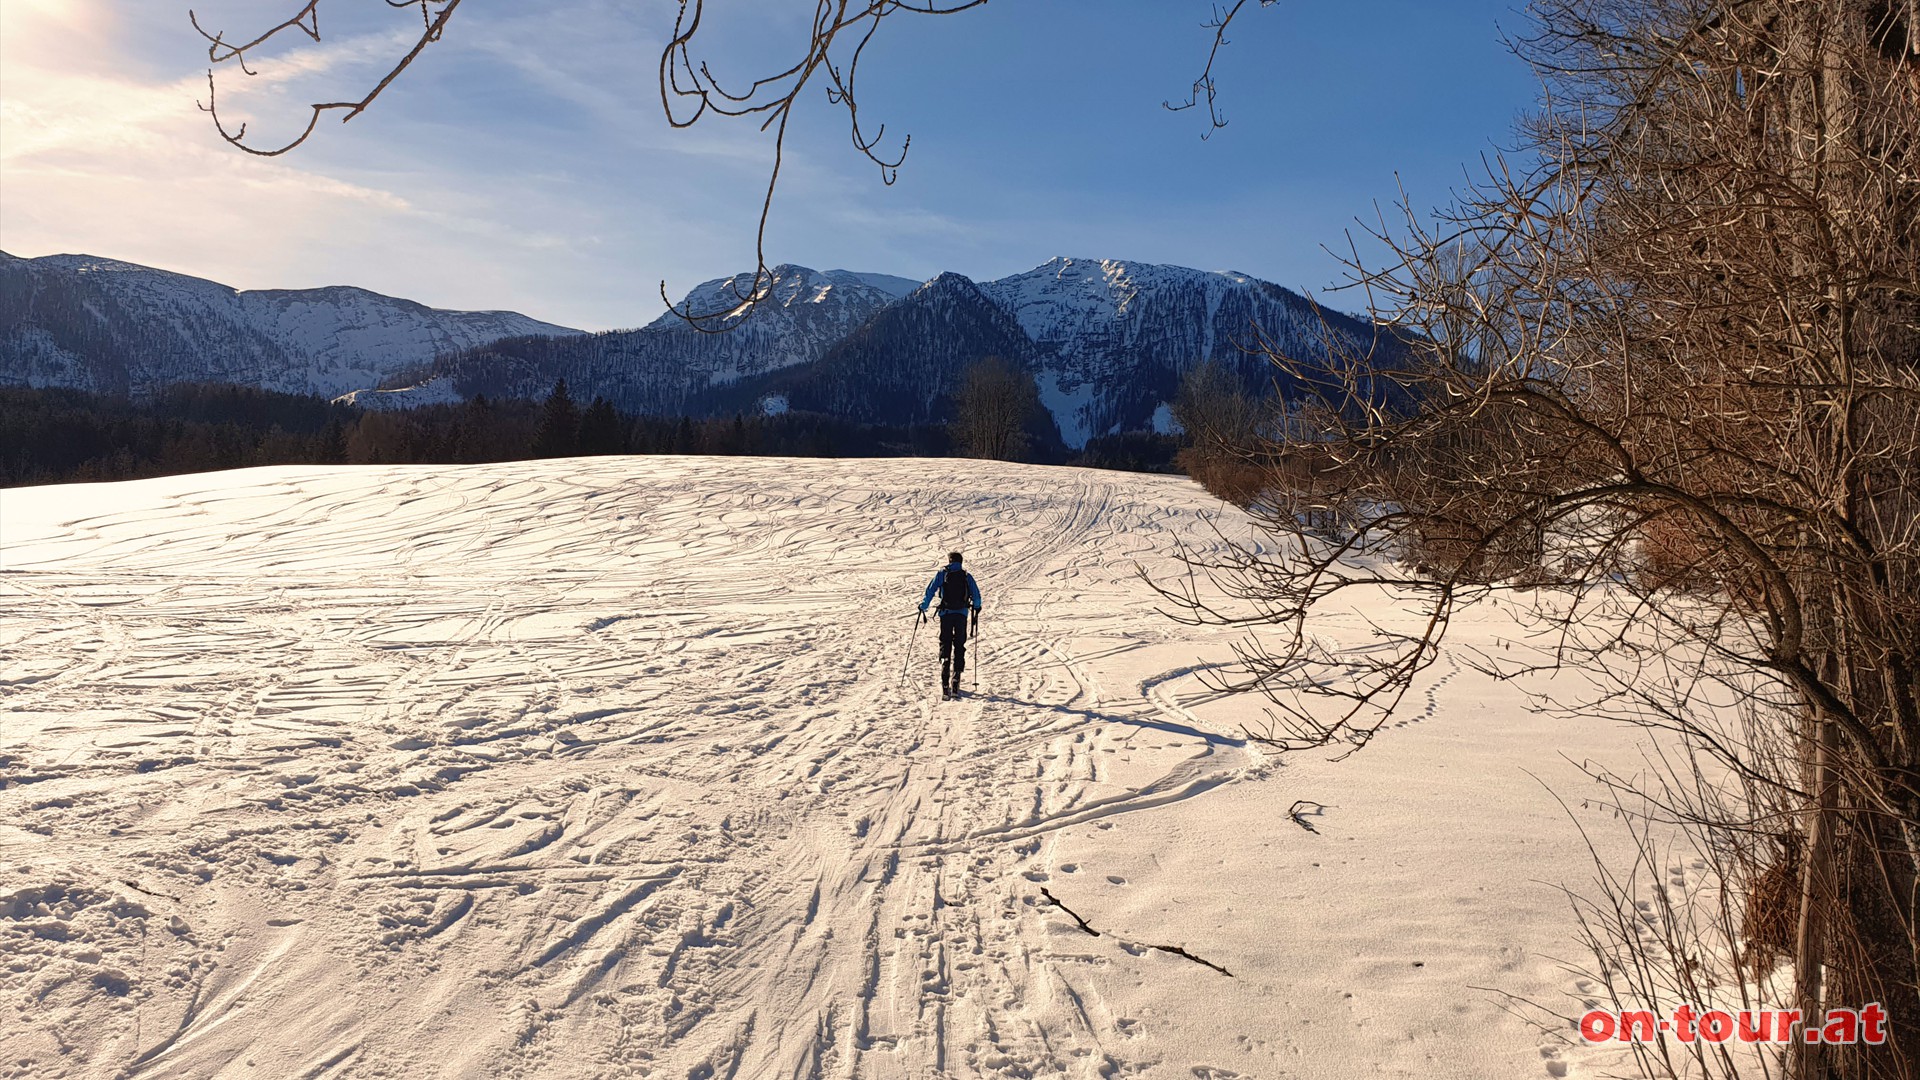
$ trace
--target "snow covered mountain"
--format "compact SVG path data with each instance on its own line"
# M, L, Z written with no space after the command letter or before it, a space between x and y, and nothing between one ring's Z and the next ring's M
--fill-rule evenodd
M1323 308L1277 285L1241 274L1126 261L1056 258L1022 274L980 283L950 272L924 284L893 275L778 265L754 305L750 272L701 283L683 299L679 311L717 318L697 327L671 312L636 330L584 334L508 312L448 312L354 288L242 291L204 280L105 259L67 255L25 260L0 254L0 383L139 393L182 381L215 381L332 396L432 382L426 390L362 395L390 408L475 396L542 397L562 377L578 397L604 396L626 411L704 417L792 406L872 423L927 423L947 420L961 372L984 356L999 356L1034 373L1044 402L1068 447L1100 435L1159 427L1186 371L1209 360L1237 370L1249 390L1294 393L1250 347L1263 340L1280 352L1310 361L1335 347L1365 349L1376 332L1370 324Z
M753 273L744 273L702 283L685 296L678 310L696 316L722 315L698 328L670 311L640 329L564 338L519 338L500 341L442 361L438 366L465 395L540 396L559 378L566 378L577 394L603 395L627 410L651 413L700 413L733 408L735 396L728 391L757 376L812 363L916 285L902 278L837 270L823 272L785 264L773 268L764 299L752 306Z
M761 383L743 386L738 396L764 402L785 399L792 408L820 412L865 422L926 423L947 419L941 398L957 385L964 370L983 356L993 355L1032 369L1042 358L1018 323L965 276L946 272L877 312L852 333L833 345L816 363L784 369Z
M747 375L812 362L864 323L872 314L910 292L917 284L883 275L866 275L840 270L820 272L786 263L772 268L767 294L756 308L748 306L754 275L748 272L704 283L689 292L679 310L696 318L718 312L730 312L720 323L694 328L679 314L665 313L640 331L671 350L690 375L703 376L710 383L729 383Z
M1043 398L1070 446L1081 446L1093 435L1151 427L1157 408L1175 395L1181 375L1202 362L1215 361L1240 372L1249 386L1262 386L1274 377L1264 357L1250 351L1263 340L1284 354L1302 358L1325 357L1329 332L1338 346L1364 349L1376 332L1370 324L1324 308L1280 286L1234 272L1211 272L1166 265L1107 260L1056 258L1030 271L981 284L981 291L1015 318L1043 357L1035 367Z
M216 282L109 259L74 254L25 259L0 252L0 384L73 387L109 393L142 393L178 382L221 381L285 391L334 395L371 386L429 363L436 356L511 335L575 335L579 332L506 311L447 311L353 287L239 291Z
M564 376L577 396L601 394L627 410L664 414L718 415L790 406L864 421L918 423L947 420L960 374L973 362L993 354L1034 372L1045 403L1068 446L1079 447L1098 434L1153 428L1187 370L1211 359L1238 371L1250 390L1272 389L1274 373L1263 357L1248 351L1262 338L1283 353L1306 359L1326 356L1329 333L1336 346L1365 348L1376 332L1370 324L1319 306L1277 285L1240 274L1122 261L1058 258L1025 273L981 284L949 272L907 293L900 277L776 266L769 296L757 307L746 306L750 274L708 282L689 293L681 308L697 313L732 312L740 324L726 334L703 333L670 314L639 330L566 339L504 341L440 362L462 393L536 397Z

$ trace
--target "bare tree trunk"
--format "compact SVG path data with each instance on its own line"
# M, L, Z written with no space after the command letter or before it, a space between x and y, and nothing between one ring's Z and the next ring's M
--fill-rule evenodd
M1818 1025L1824 1015L1823 979L1833 879L1832 866L1837 814L1837 785L1833 764L1836 740L1835 724L1820 709L1811 713L1813 732L1812 783L1816 801L1809 819L1807 853L1803 866L1798 925L1795 946L1796 1005L1806 1025ZM1789 1073L1800 1080L1811 1080L1822 1075L1823 1046L1798 1040Z
M997 357L989 356L973 364L964 372L956 396L956 416L953 428L956 439L969 454L987 459L1016 460L1026 451L1028 440L1025 427L1038 405L1038 392L1032 373L1017 368Z

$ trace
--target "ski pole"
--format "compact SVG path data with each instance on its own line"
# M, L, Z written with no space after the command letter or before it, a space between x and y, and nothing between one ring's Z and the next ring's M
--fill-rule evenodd
M909 649L905 661L900 679L903 684L909 672L913 653L913 647L917 639L917 630L924 621L925 612L918 612L910 637Z
M977 608L972 615L972 628L974 640L974 670L973 691L978 694L979 672L983 656L978 635L979 613Z

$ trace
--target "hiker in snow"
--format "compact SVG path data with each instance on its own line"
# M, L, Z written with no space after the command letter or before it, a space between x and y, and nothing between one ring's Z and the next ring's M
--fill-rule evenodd
M981 605L981 596L973 577L962 568L962 556L958 551L949 554L949 564L933 577L919 606L922 619L938 594L939 600L938 614L940 630L939 639L943 697L959 697L961 676L966 666L966 644L969 627L969 611L975 630Z

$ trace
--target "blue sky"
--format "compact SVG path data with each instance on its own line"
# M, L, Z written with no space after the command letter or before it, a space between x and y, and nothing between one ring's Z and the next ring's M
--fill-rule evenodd
M344 126L331 123L290 156L258 160L225 147L194 103L205 95L206 50L178 7L111 0L5 0L0 28L0 249L28 256L80 250L257 288L354 284L448 308L504 307L588 330L641 325L660 313L659 282L676 298L699 281L752 268L753 225L772 147L749 123L719 122L676 133L661 118L654 72L674 5L593 0L559 5L467 0L448 31L370 112ZM925 277L949 269L983 280L1027 269L1055 255L1127 259L1248 272L1354 310L1360 297L1323 291L1343 277L1330 248L1405 190L1420 209L1441 205L1487 154L1510 144L1512 121L1534 101L1535 81L1498 39L1527 25L1508 2L1285 3L1244 10L1216 69L1227 127L1209 138L1200 112L1168 113L1160 102L1182 96L1206 56L1210 3L1187 0L1000 0L954 17L891 16L861 68L862 118L914 136L906 166L891 188L849 147L843 114L811 90L794 122L768 240L770 260ZM262 59L257 77L222 71L220 92L263 138L299 127L306 101L356 97L409 35L408 15L362 0L332 0L322 8L324 40ZM707 58L743 79L794 53L813 5L802 0L711 0ZM289 0L200 0L202 22L239 33L298 6Z

